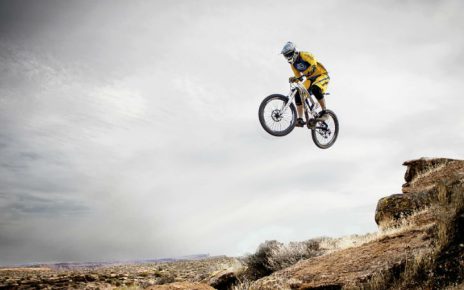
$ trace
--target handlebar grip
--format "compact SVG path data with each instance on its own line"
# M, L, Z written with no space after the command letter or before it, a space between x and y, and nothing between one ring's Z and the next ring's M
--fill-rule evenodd
M307 77L306 75L301 75L303 76L298 77L290 77L289 80L291 81L292 78L295 80L302 81L303 81L304 78L308 78Z

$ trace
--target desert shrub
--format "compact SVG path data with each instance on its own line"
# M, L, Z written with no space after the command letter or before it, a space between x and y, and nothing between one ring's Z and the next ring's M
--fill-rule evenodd
M271 249L271 255L268 260L268 264L273 271L276 271L288 267L297 263L298 261L310 258L319 255L319 243L310 239L309 241L299 242L291 242L287 245L281 244Z
M256 252L253 254L248 255L245 259L245 263L247 267L247 274L250 278L254 280L269 275L274 271L272 267L268 262L271 258L273 251L283 244L273 240L271 241L265 241L264 243L260 244Z
M253 280L272 274L274 272L293 265L301 260L310 258L321 254L320 245L319 247L320 240L311 240L300 242L291 242L286 245L277 241L273 240L271 241L267 241L261 244L260 245L255 253L248 255L245 259L245 263L247 267L247 276Z
M157 278L156 283L157 284L161 284L159 285L175 282L175 280L176 276L172 273L166 272L167 273L162 273L162 275Z
M239 280L234 286L233 284L231 290L246 290L250 289L252 283L253 282L247 279L243 279L245 280Z

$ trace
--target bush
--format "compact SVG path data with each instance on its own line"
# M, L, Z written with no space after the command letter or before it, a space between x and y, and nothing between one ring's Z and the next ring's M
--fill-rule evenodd
M293 265L302 260L317 256L324 252L320 249L320 240L311 240L300 242L291 242L286 245L275 240L271 240L260 244L256 252L247 256L245 260L247 267L247 275L250 279L255 280L273 273L274 272Z

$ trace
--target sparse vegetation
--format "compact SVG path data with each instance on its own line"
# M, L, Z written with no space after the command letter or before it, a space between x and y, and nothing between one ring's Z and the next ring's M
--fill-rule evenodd
M255 253L247 256L245 262L247 267L246 276L249 279L255 280L273 273L274 272L293 265L301 260L321 255L325 250L320 249L320 244L323 239L314 239L301 242L292 242L286 245L275 240L263 242Z
M267 276L277 271L291 266L302 260L331 253L342 250L363 245L363 244L379 240L389 236L393 236L410 230L417 227L416 220L421 218L430 211L428 208L422 210L404 218L388 227L383 228L377 232L360 235L352 235L336 238L323 237L300 242L292 242L284 244L274 240L265 242L260 245L255 253L247 256L244 260L247 267L246 275L244 279L249 280L256 280L262 277ZM383 280L390 279L386 273L378 274L384 278L375 278L376 282L381 284ZM419 255L415 255L418 260ZM372 288L376 290L382 288Z
M238 284L232 285L231 290L249 290L250 286L251 288L252 281L247 279L243 279L245 280L239 280Z
M77 268L57 269L45 267L41 268L0 268L0 289L40 289L48 287L55 289L115 289L143 289L152 286L166 284L173 282L183 281L190 282L201 282L206 283L208 278L215 272L228 266L236 264L236 259L222 256L195 260L183 260L172 262L149 263L135 264L119 264L88 268Z

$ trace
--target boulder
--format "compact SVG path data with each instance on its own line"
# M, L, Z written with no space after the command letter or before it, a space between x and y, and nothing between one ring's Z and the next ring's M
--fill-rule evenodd
M406 194L395 194L382 198L378 201L375 213L375 221L381 228L398 225L403 218L407 217L420 210L429 207L437 198L437 190L429 190L429 191Z
M237 284L238 280L237 275L238 274L233 271L227 270L222 270L212 274L214 275L212 275L209 279L208 284L216 289L223 290L229 289L231 285Z
M231 289L231 287L239 282L239 278L238 278L245 269L241 262L237 259L233 259L227 264L227 268L221 269L214 272L210 274L208 278L204 279L202 282L207 284L219 290L224 290Z

